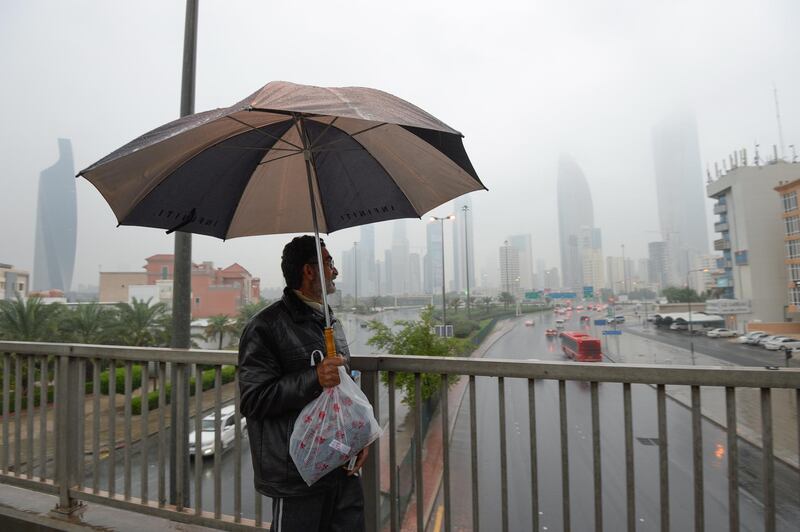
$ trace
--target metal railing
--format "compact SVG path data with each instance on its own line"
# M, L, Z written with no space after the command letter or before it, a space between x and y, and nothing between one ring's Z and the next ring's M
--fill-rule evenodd
M510 474L519 475L521 463L511 462L508 414L521 408L528 422L526 462L532 528L539 530L543 491L539 485L543 465L550 466L539 447L546 421L553 421L561 480L560 513L561 529L569 530L576 512L593 506L594 528L602 531L604 519L603 435L601 415L621 416L627 530L636 530L638 498L635 470L632 384L653 386L658 447L658 513L661 530L670 530L670 447L668 438L670 386L689 387L693 521L695 530L704 530L704 478L701 391L710 386L724 389L727 448L728 525L732 531L740 529L738 462L739 445L737 391L743 388L758 388L759 397L763 522L766 530L776 529L775 464L772 397L777 392L791 395L795 440L794 456L800 462L800 421L800 369L721 368L393 356L353 356L352 367L362 372L362 387L378 413L388 406L387 456L381 456L381 444L374 445L363 474L367 528L399 530L404 517L422 531L430 522L431 495L439 496L444 531L454 527L453 474L466 475L457 497L470 515L457 517L478 531L487 501L479 495L483 478L478 469L487 456L499 469L499 529L509 530ZM223 384L237 358L232 352L13 342L0 342L2 361L2 447L0 451L0 482L57 495L61 511L68 511L82 502L94 502L184 522L231 530L244 530L268 526L262 512L262 498L249 484L245 489L252 502L252 515L243 511L242 458L245 442L241 429L236 380ZM415 513L406 517L398 494L397 463L406 459L398 442L398 375L412 373L415 384L411 412L415 434L422 434L422 373L440 376L439 426L431 425L428 436L439 431L441 456L430 456L421 440L407 450L413 460ZM567 406L578 402L571 385L586 386L590 416L592 502L582 499L578 510L571 496L580 487L570 480L570 449L575 447ZM187 471L185 458L191 444L200 453L202 421L210 412L214 421L213 485L203 484L206 476L197 458ZM235 405L232 490L222 489L222 405L230 399ZM465 396L468 458L459 468L451 460L460 386ZM195 435L193 443L176 422L177 440L188 443L169 449L167 433L173 425L167 404L176 400L178 414L189 403ZM497 447L481 443L488 434L478 423L478 411L486 406L478 388L491 390L492 406L496 401ZM609 382L621 387L621 412L606 413L600 398ZM169 487L168 463L175 463L176 479L193 478L191 493L186 493L181 481ZM426 485L425 468L440 463L441 480ZM380 461L389 461L388 489L381 490ZM447 385L451 376L465 376L455 388ZM210 489L212 503L204 505L203 490ZM173 368L179 377L173 384L168 377ZM193 385L185 386L190 374L194 377ZM380 372L386 372L385 385L381 383Z

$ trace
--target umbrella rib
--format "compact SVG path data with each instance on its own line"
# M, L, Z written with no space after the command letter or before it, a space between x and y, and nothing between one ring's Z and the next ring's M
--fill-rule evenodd
M319 152L319 148L330 146L336 143L345 141L350 137L355 137L355 136L369 131L377 128L383 126L387 125L387 123L381 123L351 134L343 138L339 138L325 144L320 145L313 150Z
M247 150L268 152L273 151L281 151L286 152L299 153L298 150L291 148L266 148L255 146L218 146L222 149L239 150Z
M229 115L228 118L252 129L259 132L263 135L276 141L277 142L283 142L291 146L300 151L302 151L302 147L298 146L297 145L282 138L272 135L261 129Z
M272 162L289 157L300 154L300 152L296 152L281 156L280 157L276 157L272 159L262 161L258 163L258 166Z
M317 140L319 140L323 138L327 132L331 127L337 121L339 117L337 116L338 117L334 117L332 121L326 125L325 129L322 132L318 137ZM312 150L315 148L316 142L312 142L310 149Z

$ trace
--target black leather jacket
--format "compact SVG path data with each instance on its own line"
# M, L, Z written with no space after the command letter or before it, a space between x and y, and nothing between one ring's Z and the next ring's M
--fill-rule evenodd
M289 440L299 411L322 392L314 366L323 358L325 350L323 335L324 317L299 299L291 289L286 288L282 298L254 316L243 331L239 346L239 367L240 411L246 418L254 473L255 487L258 492L271 497L288 497L309 495L329 488L344 471L338 468L309 487L299 474L289 454ZM337 351L348 359L350 355L343 329L338 321L332 319Z

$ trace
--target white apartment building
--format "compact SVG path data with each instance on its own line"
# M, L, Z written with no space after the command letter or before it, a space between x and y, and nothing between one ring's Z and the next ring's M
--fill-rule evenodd
M586 249L583 255L583 276L584 286L589 286L593 287L595 293L599 295L601 289L606 288L603 255L601 249Z
M517 249L506 241L504 245L499 248L500 286L501 292L507 292L515 296L520 296L520 264L519 253Z
M732 299L740 302L738 314L728 317L728 325L735 327L754 320L766 322L781 322L785 320L787 275L785 263L786 254L784 238L783 203L774 189L782 183L800 178L800 165L779 161L765 166L736 166L707 185L707 195L716 200L714 212L718 217L714 226L720 237L714 241L714 249L722 252L723 256L717 262L717 267L725 271L716 278L717 287L722 289L724 299Z
M30 286L30 275L28 271L17 269L9 264L0 263L0 300L7 299L15 299L18 293L21 298L26 298L29 292Z

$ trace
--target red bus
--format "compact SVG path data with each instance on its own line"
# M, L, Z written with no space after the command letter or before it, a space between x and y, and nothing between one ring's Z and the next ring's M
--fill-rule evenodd
M586 362L602 361L601 345L599 340L583 332L571 331L561 333L561 344L563 352L569 357L577 361Z

